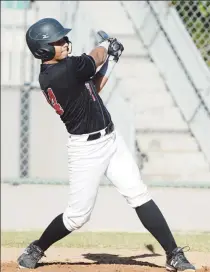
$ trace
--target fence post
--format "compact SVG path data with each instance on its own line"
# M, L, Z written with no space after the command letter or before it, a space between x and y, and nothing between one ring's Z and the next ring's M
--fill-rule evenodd
M30 116L30 99L31 85L29 84L24 84L20 91L20 147L19 170L19 174L20 178L28 178L29 176L29 149L30 145L29 138Z

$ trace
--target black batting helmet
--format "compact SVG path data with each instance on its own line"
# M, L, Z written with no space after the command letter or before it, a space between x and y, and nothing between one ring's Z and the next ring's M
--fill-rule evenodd
M71 30L72 29L66 28L65 28L56 20L52 18L45 18L40 20L31 26L28 30L26 34L26 41L29 48L35 58L45 60L52 60L55 55L55 51L54 46L50 45L50 43L55 42L61 39L67 35ZM67 36L67 42L69 42Z

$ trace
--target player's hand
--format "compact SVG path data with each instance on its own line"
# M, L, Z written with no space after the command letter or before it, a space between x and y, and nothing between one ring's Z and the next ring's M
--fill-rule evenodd
M119 59L119 58L124 50L124 46L116 39L112 39L114 40L111 40L108 48L108 55L113 56L115 61L117 62Z

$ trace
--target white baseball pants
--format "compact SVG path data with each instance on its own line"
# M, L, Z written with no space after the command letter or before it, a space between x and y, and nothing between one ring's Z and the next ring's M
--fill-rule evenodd
M63 221L65 226L69 231L73 231L83 226L90 218L95 203L100 182L104 174L113 184L120 193L120 194L124 196L131 207L135 208L142 205L151 199L146 186L141 179L140 172L137 165L123 139L116 130L115 131L96 140L90 141L86 141L89 134L77 135L70 135L69 140L67 145L68 149L68 163L70 187L69 190L69 198L68 205L63 215ZM104 129L100 132L104 133Z

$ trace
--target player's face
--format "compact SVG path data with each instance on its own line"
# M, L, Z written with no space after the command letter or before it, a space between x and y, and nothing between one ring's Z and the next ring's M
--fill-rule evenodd
M69 45L65 38L63 38L58 41L51 43L51 45L53 45L55 49L55 55L54 59L57 61L61 60L67 57L68 55L71 51L71 42Z

